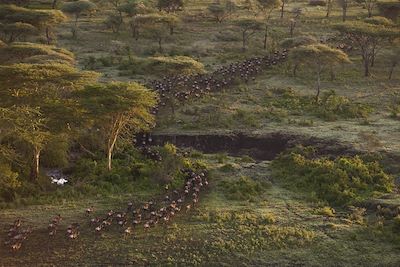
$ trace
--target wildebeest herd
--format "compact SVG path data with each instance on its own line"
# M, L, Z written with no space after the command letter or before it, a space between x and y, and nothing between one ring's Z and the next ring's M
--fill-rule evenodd
M153 80L146 85L158 93L159 97L159 102L152 111L153 115L157 115L161 108L168 105L175 106L174 99L182 103L191 99L200 97L208 93L224 90L236 84L243 82L247 83L256 79L256 76L265 70L285 60L288 55L288 50L285 49L281 51L276 51L272 54L261 57L254 57L241 61L235 62L219 68L212 73L188 75L178 75L165 77L160 80ZM149 155L149 157L157 157L154 152L146 148L147 145L151 145L152 141L151 134L147 133L142 133L137 135L134 141L141 148L145 155Z
M113 225L118 225L122 230L125 237L134 233L135 229L141 225L147 230L160 223L167 223L179 212L183 210L188 211L199 202L199 194L208 183L206 170L196 171L187 168L183 172L186 178L184 187L179 190L168 191L163 198L136 205L132 202L128 203L125 210L117 212L110 210L103 216L90 218L89 225L96 235L108 230ZM173 98L182 103L192 98L197 98L211 92L218 92L240 82L246 83L255 79L258 73L288 58L286 50L262 57L254 57L240 62L236 62L220 68L209 74L181 75L166 77L160 80L151 81L148 85L160 95L159 104L151 111L154 115L158 114L160 107L165 107ZM7 238L4 244L14 251L19 250L24 242L32 231L32 228L23 228L21 219L17 219L8 230ZM161 161L161 157L157 150L151 149L152 138L150 133L143 133L136 136L134 141L144 155L152 160ZM59 230L62 219L61 215L56 215L48 224L48 235L53 238ZM72 223L67 227L65 235L69 239L77 239L80 234L80 223ZM91 207L86 210L87 216L92 216L95 208Z
M102 216L94 216L95 211L94 207L88 207L85 211L89 219L88 224L93 234L100 235L114 226L118 227L126 238L131 235L141 226L146 231L158 224L168 224L179 212L183 211L187 212L199 202L200 193L206 188L209 183L206 170L195 171L191 169L183 169L182 172L185 177L185 182L183 187L178 190L170 190L166 187L166 193L160 197L156 198L144 203L140 203L128 202L126 208L120 211L116 211L110 210ZM24 228L21 219L17 219L8 229L7 238L4 244L12 250L15 251L19 250L24 242L33 231L30 227ZM48 224L47 231L49 238L54 238L60 230L62 219L61 215L56 215ZM65 238L70 239L76 239L79 237L81 224L76 222L68 225L65 231Z

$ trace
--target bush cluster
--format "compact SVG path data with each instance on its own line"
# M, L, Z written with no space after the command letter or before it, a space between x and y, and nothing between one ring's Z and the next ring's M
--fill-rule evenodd
M184 56L174 56L170 57L162 56L155 56L157 57L139 58L134 58L128 61L123 62L120 66L121 75L142 75L150 73L157 76L174 75L189 75L199 73L204 73L205 71L203 64L190 57Z
M319 200L325 201L332 205L341 205L350 203L360 201L376 192L389 192L393 189L394 178L385 172L377 161L364 160L358 156L342 156L332 159L324 157L316 157L312 148L299 148L280 154L271 164L274 178L282 182L287 187L297 190L304 191Z
M67 177L68 181L65 185L59 186L51 183L50 179L45 175L39 177L38 183L34 184L27 181L18 179L18 174L11 171L7 165L0 165L0 202L4 201L4 205L12 200L14 204L32 204L68 198L77 198L91 196L103 196L122 193L124 194L137 192L139 190L151 193L158 192L167 184L172 188L179 188L183 186L184 182L184 176L181 172L181 169L187 167L195 169L206 167L193 161L189 161L178 154L175 146L168 144L162 147L153 147L161 154L162 161L155 161L147 158L136 149L131 147L127 147L115 153L114 157L113 168L110 172L106 170L107 161L100 155L84 156L79 158L73 165L65 168L63 174ZM51 157L51 153L45 157ZM48 166L54 163L49 162Z
M366 104L356 103L345 97L338 95L334 90L322 93L320 102L316 103L314 97L306 95L300 95L293 89L287 88L285 89L272 89L266 96L265 102L269 109L274 110L276 114L278 109L289 112L294 115L301 115L308 114L322 119L328 121L334 121L340 119L364 119L368 117L372 111L372 108Z
M230 181L223 181L219 184L226 197L231 200L249 200L251 201L260 196L264 192L265 186L260 182L252 179L246 176L241 176L238 180Z

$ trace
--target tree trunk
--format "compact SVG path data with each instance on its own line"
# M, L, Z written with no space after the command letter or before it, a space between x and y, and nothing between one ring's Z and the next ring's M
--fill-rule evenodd
M56 9L57 4L57 0L53 0L52 5L52 9Z
M280 18L282 19L284 15L284 11L285 1L287 0L283 0L282 3L281 7L281 11Z
M171 26L170 29L170 35L173 35L174 33L174 27Z
M367 4L368 16L369 18L372 17L372 13L373 9L374 6L372 2L368 5Z
M263 49L266 50L267 48L268 31L268 25L266 25L265 28L264 36L263 45Z
M14 40L14 35L15 34L11 33L9 38L8 43L12 43Z
M50 31L49 27L46 27L46 40L48 45L52 44L51 43L51 40Z
M119 19L121 24L123 24L124 23L123 14L121 11L118 11Z
M326 17L328 18L330 16L332 5L332 0L328 0L327 3L327 10Z
M244 52L246 49L246 37L245 30L242 34L242 51Z
M334 70L334 69L331 65L330 70L330 80L333 81L335 80L336 76Z
M290 37L293 38L294 28L295 30L296 21L291 21L290 28Z
M375 59L375 52L373 52L371 56L371 58L370 67L374 67Z
M111 148L109 148L107 152L107 160L108 158L107 170L110 171L112 170L112 155L113 149Z
M159 52L162 53L163 52L162 43L162 38L160 38L162 37L158 38Z
M299 64L295 64L293 68L293 76L296 77L297 72Z
M321 68L322 67L318 66L317 77L317 87L316 102L317 104L319 101L320 89L321 85L320 80L321 72Z
M74 39L77 38L77 27L79 16L78 14L77 16L76 14L75 19L74 25L72 31L72 36Z
M347 4L346 2L342 8L342 21L345 22L347 17Z
M139 33L139 28L140 27L136 26L135 31L135 40L139 40L140 32Z
M39 175L40 161L40 155L41 151L39 148L35 147L33 153L33 159L31 169L30 177L31 181L37 181Z
M118 135L118 131L116 131L113 136L112 134L109 138L107 150L107 158L108 162L107 167L108 171L112 170L112 156L113 152L116 142Z
M368 59L364 59L364 76L366 77L370 76L370 73L369 68L370 64Z
M388 79L391 80L392 78L392 77L394 70L398 63L397 62L393 62L395 63L392 63L390 70Z

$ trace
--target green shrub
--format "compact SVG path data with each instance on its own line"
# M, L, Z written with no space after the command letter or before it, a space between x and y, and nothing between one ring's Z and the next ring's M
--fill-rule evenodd
M336 120L339 118L347 119L348 118L367 118L372 111L371 107L366 105L357 103L352 103L347 97L337 95L335 91L331 90L333 91L325 92L322 95L320 104L315 108L315 112L316 116L322 118L326 120Z
M174 75L180 74L185 75L190 75L198 73L205 73L204 65L192 58L185 56L175 56L171 57L157 56L159 57L139 58L133 58L132 60L124 62L120 65L119 69L123 71L122 74L137 74L144 75L150 73L157 76Z
M232 120L238 122L241 126L250 127L259 127L259 121L254 111L250 111L238 109L234 114Z
M9 201L13 200L15 197L15 193L16 189L20 187L21 183L18 178L18 173L12 171L10 166L8 164L0 163L0 200Z
M226 164L225 164L219 168L220 171L225 172L231 172L235 171L235 167L232 164L228 163Z
M225 163L228 159L228 154L226 153L218 153L214 155L214 156L218 163Z
M335 91L329 91L322 94L320 103L316 103L314 97L310 96L305 96L299 95L293 88L286 88L284 89L273 89L266 95L265 102L270 110L283 109L294 115L302 115L309 114L327 121L332 121L342 119L367 118L372 111L371 107L367 105L353 102L346 97L337 95ZM313 124L312 120L299 122L300 125L309 126Z
M330 204L341 205L359 201L369 196L373 195L374 191L383 192L391 192L393 185L393 177L384 172L378 162L374 161L366 161L357 156L352 157L342 156L332 159L323 157L319 158L314 155L311 148L300 148L280 154L271 164L273 177L282 182L287 187L306 192L320 200L328 202Z
M384 17L378 16L372 16L374 17L370 17L363 20L367 23L378 25L393 26L393 22L390 20Z
M178 183L174 180L177 176L179 179L180 170L184 165L184 161L182 157L176 154L176 148L174 145L167 143L162 147L158 148L154 148L154 150L157 150L161 157L161 161L153 161L148 163L141 171L141 175L150 177L154 182L160 185L164 185L169 183L176 184ZM181 178L179 182L184 183Z
M254 163L255 161L252 157L248 155L245 155L241 157L240 162L247 163Z
M69 146L68 137L64 135L60 135L58 136L54 136L50 139L42 153L41 158L42 166L53 168L59 168L66 167L68 163L68 152Z
M246 176L241 176L238 180L232 181L221 181L220 185L226 197L231 200L254 200L254 198L259 197L264 191L264 187L261 183L250 178Z
M335 210L333 208L326 206L324 207L322 207L316 210L316 213L320 215L322 215L328 217L335 217Z

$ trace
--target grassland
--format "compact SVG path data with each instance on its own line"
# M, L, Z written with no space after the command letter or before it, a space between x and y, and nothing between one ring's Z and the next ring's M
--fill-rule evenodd
M247 158L222 157L217 155L204 155L201 159L208 164L212 171L210 187L201 197L199 206L188 213L179 215L171 224L157 226L146 232L140 228L131 236L124 238L120 226L114 226L99 237L87 226L88 219L84 211L88 206L93 205L95 209L95 214L101 214L110 209L118 210L125 206L128 200L134 199L140 201L150 197L145 195L122 195L117 197L104 199L89 199L44 205L0 211L2 229L17 217L23 218L25 224L31 226L34 231L20 251L13 253L6 250L0 250L0 266L61 265L65 266L132 265L156 265L267 266L378 266L395 266L399 265L398 248L400 244L398 238L392 235L391 228L385 223L382 227L373 214L358 215L357 210L337 209L332 213L323 211L327 209L323 203L311 203L303 195L284 189L270 177L269 162L249 163ZM70 241L66 237L61 229L53 239L49 239L45 226L51 215L59 213L65 216L60 228L74 222L80 222L82 227L79 239ZM243 176L250 177L262 186L260 193L247 199L237 200L226 191L223 185L236 182Z
M372 70L372 77L363 78L360 57L357 51L349 52L352 63L334 70L334 80L328 74L323 78L322 87L323 91L334 90L338 95L347 97L351 102L369 104L374 111L366 118L350 119L342 119L334 121L327 121L308 114L294 112L290 106L271 112L270 103L266 97L271 94L271 89L291 89L300 96L313 96L315 88L315 80L307 70L301 69L295 78L292 74L289 65L282 65L265 73L254 82L242 85L181 106L177 110L175 116L171 117L170 111L166 110L159 120L157 132L186 132L195 134L204 131L230 132L238 130L260 134L277 131L282 131L336 139L353 144L359 148L370 150L388 150L398 153L400 149L398 140L399 130L398 118L393 117L393 110L399 106L399 86L400 68L395 69L392 80L388 80L388 51L384 48L379 53L375 66ZM241 51L241 39L237 27L232 25L232 18L217 24L205 9L211 1L197 1L189 6L180 15L182 23L178 24L174 34L165 42L164 55L169 56L181 55L192 57L205 65L207 71L211 71L217 67L236 60L267 53L262 49L262 31L250 40L249 47L245 52ZM71 39L68 23L59 29L58 34L59 44L73 51L77 56L78 63L84 68L90 56L96 59L94 69L103 73L103 80L137 80L144 82L164 75L155 72L144 75L136 74L127 75L119 69L119 63L127 59L129 55L142 58L158 55L156 41L143 36L136 40L131 37L128 28L117 34L105 29L103 23L105 15L101 12L91 17L83 18L80 24L80 36L77 40ZM280 41L289 37L289 21L294 15L290 12L296 8L302 8L302 14L295 30L295 35L311 35L322 40L334 36L335 32L330 26L341 21L341 10L335 6L330 19L325 18L325 8L308 6L306 2L292 2L287 7L284 19L279 19L278 10L272 14L270 38L266 52L278 49ZM352 5L349 10L348 20L361 19L365 11L360 5ZM235 17L248 17L248 12L240 9Z
M270 175L270 162L222 155L203 155L199 152L198 156L211 170L210 188L201 195L199 206L187 213L180 214L169 225L159 225L147 232L142 229L135 230L132 236L124 238L122 231L116 225L99 237L90 229L84 210L93 204L96 214L103 214L109 209L122 210L128 201L143 202L152 197L155 192L147 193L139 190L134 193L84 199L66 199L59 202L0 210L0 228L3 234L15 218L22 218L24 224L32 227L33 232L20 250L14 253L0 247L0 266L107 266L154 265L191 266L195 265L220 266L400 266L400 250L399 232L394 231L393 220L382 220L375 211L349 207L329 207L326 203L312 201L303 194L286 189ZM155 132L173 134L228 133L241 131L245 134L263 134L281 132L331 139L350 144L361 151L400 153L400 128L399 117L394 111L400 104L400 68L396 69L392 80L388 80L388 50L383 49L369 78L363 78L359 56L354 51L350 53L352 63L334 70L335 78L331 80L329 74L323 77L323 92L334 90L338 96L346 97L352 104L369 106L369 116L332 118L323 116L309 104L315 92L314 77L301 68L295 78L288 64L279 65L265 72L254 81L186 103L178 107L173 115L167 107L161 111ZM183 23L179 24L173 36L165 43L163 56L189 56L201 62L209 72L224 64L275 50L282 39L289 37L289 20L293 15L288 11L283 19L279 19L278 10L273 15L268 51L262 49L262 33L255 35L246 51L241 51L240 33L228 20L218 25L206 12L206 6L213 1L195 0L180 15ZM72 39L69 29L73 22L67 22L57 29L59 45L75 53L78 64L82 69L91 68L103 74L102 81L145 81L162 77L163 73L131 74L122 73L119 66L131 56L142 58L159 55L156 41L143 36L135 41L125 29L117 35L104 27L105 11L100 11L92 16L81 18L77 40ZM301 7L303 11L294 35L307 34L323 39L334 33L330 26L341 20L339 8L335 7L330 18L326 20L324 8L308 6L306 1L288 3L286 11ZM256 183L260 188L253 193L239 197L225 189L244 177ZM60 213L63 217L61 229L55 238L49 239L46 226L51 217ZM400 198L396 189L394 193L369 201L383 205L400 206ZM81 236L76 240L67 240L64 230L69 223L81 223ZM358 5L349 9L349 20L360 19L367 12ZM311 107L306 110L299 110L299 99ZM237 16L248 16L242 9ZM94 63L90 68L88 62L94 58ZM4 241L4 235L0 235L0 242Z

